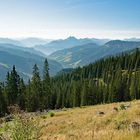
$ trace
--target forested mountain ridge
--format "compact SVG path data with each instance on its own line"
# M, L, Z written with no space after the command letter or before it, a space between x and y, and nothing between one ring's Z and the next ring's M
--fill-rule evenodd
M104 57L105 57L118 54L122 52L127 51L140 47L140 42L136 41L125 41L117 40L113 40L111 41L110 41L101 46L97 45L93 44L95 43L85 44L80 46L76 46L72 48L68 49L57 51L48 56L50 57L50 58L55 60L62 64L64 68L74 68L80 66L89 65L87 64L92 63Z
M6 51L7 52L15 55L15 54L20 56L27 57L25 56L29 57L28 53L29 54L30 52L30 57L32 57L33 55L34 58L38 56L46 57L45 56L44 54L40 52L35 50L36 49L30 48L29 48L22 46L14 45L14 44L0 43L0 50L2 51Z
M102 59L82 68L78 68L69 72L63 73L51 78L49 76L49 69L47 59L45 60L43 68L43 74L40 75L38 67L35 63L31 79L26 86L23 80L18 74L14 65L13 70L7 74L6 81L5 83L2 83L0 90L1 95L0 101L1 105L0 106L0 112L2 116L7 110L7 106L17 104L19 105L21 109L29 111L34 111L38 110L59 108L68 107L75 107L79 106L90 105L115 102L127 101L135 99L140 99L140 52L139 49L125 53L119 55L106 58Z
M106 103L115 102L126 101L134 99L139 99L140 97L140 90L139 86L140 82L140 69L139 71L140 63L140 52L138 49L134 51L129 53L124 53L120 55L113 57L114 56L104 59L102 59L94 63L89 65L82 68L78 68L68 74L63 74L60 76L56 77L53 79L54 87L56 91L61 91L56 93L57 98L57 102L56 103L58 107L72 107L84 105L91 105L101 103ZM58 81L61 81L61 84L58 84Z
M110 56L111 55L115 55L122 52L133 49L140 46L140 44L139 39L134 39L138 41L131 41L132 39L128 41L116 40L112 40L110 41L106 39L94 39L96 38L89 39L91 38L78 39L74 37L70 37L66 39L64 39L51 41L46 44L43 44L48 41L46 40L35 38L28 38L21 40L14 40L1 38L0 41L0 50L3 50L13 54L19 55L21 56L25 56L27 51L31 53L31 57L35 55L34 54L45 57L47 56L43 53L50 53L47 51L54 52L46 58L50 58L56 61L61 64L64 68L75 68L79 66L84 66L94 62L104 57ZM31 45L41 43L41 44L37 46L33 46L32 48L28 48L24 46L26 43ZM21 52L19 54L18 51L20 51L24 52L21 54ZM24 47L21 47L22 44ZM13 43L13 44L9 44L9 43Z
M104 44L103 46L105 47L109 47L112 48L110 47L117 48L125 48L127 50L128 49L132 49L136 47L139 47L140 45L140 41L129 41L117 40L113 40L111 41L110 41Z
M7 73L12 67L14 65L16 65L17 71L19 72L20 76L21 76L27 81L30 77L31 79L32 72L32 68L35 63L37 63L41 71L43 66L43 61L45 60L45 56L40 52L37 51L32 48L26 48L18 46L11 44L0 44L0 64L3 64L1 65L0 66L0 80L3 81L5 80L5 77ZM55 74L62 69L62 65L57 62L49 59L50 70L50 74L53 75Z
M57 61L63 65L63 67L68 68L75 68L79 66L83 66L87 64L88 64L93 61L93 58L89 58L93 55L96 55L98 49L98 52L101 48L101 47L94 43L87 43L89 44L85 44L83 45L77 46L67 49L65 49L55 52L48 56L48 57Z

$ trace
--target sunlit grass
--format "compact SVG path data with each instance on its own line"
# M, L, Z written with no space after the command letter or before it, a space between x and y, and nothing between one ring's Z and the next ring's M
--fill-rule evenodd
M139 140L140 138L140 100L136 101L132 101L131 104L129 102L121 103L116 103L103 105L87 106L78 107L70 109L71 108L64 108L61 110L57 110L41 113L42 112L34 113L25 113L20 117L14 119L13 121L1 123L0 134L4 134L5 137L9 138L9 136L22 136L20 140L24 139L24 136L33 136L36 134L36 130L41 130L39 135L42 136L35 139L38 140L92 140ZM139 125L133 128L131 124L135 123ZM125 105L129 108L124 109ZM10 140L15 140L11 138ZM28 133L29 131L30 129L30 133Z
M121 110L117 111L113 110L114 106L119 108L121 104L127 105L130 103L116 103L104 105L100 105L85 107L80 108L68 109L64 111L56 112L54 117L49 117L46 119L41 119L42 124L46 124L43 130L43 134L42 138L45 140L47 139L52 140L56 139L59 140L138 140L140 139L140 135L139 130L132 130L130 127L132 122L136 122L140 123L140 101L132 101L131 105L128 109L124 110ZM104 115L98 115L99 110L100 111L104 112Z

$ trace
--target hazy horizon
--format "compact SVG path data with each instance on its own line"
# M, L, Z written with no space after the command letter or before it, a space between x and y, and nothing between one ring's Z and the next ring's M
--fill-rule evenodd
M118 1L112 0L60 0L62 1L56 0L13 0L3 0L5 1L0 0L0 18L2 19L0 23L0 37L13 38L19 38L34 37L52 39L62 39L66 38L70 36L74 36L78 38L104 38L115 39L136 38L140 38L140 25L139 27L140 19L140 12L139 8L140 0L116 0Z
M0 38L5 39L7 39L18 40L18 41L26 39L36 39L45 40L43 41L48 40L50 43L50 41L57 40L63 40L67 39L71 37L73 37L77 39L96 39L103 40L101 39L106 40L130 40L128 39L132 40L130 39L134 40L132 39L136 40L134 39L140 39L140 37L132 37L134 36L130 37L118 38L112 38L106 37L102 38L96 37L77 37L73 35L69 35L67 36L66 36L62 38L50 38L40 37L36 36L35 38L35 36L31 36L17 37L5 37L7 36L3 37L5 36L0 36Z

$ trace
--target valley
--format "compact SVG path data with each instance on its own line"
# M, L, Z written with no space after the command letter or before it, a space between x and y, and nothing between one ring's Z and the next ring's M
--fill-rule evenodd
M140 0L12 0L0 0L0 92L0 140L140 140L140 23Z
M0 52L1 54L0 59L0 63L4 64L0 66L1 71L0 78L3 82L5 74L12 68L13 64L17 66L17 69L20 74L24 79L26 82L32 76L31 73L34 64L37 63L39 66L40 72L42 73L42 69L43 62L45 58L48 58L49 63L50 67L50 72L51 76L57 75L56 74L60 71L64 69L82 67L89 64L101 59L109 56L116 55L122 52L130 51L136 48L139 48L140 44L139 40L133 39L126 41L120 40L98 39L92 38L94 39L86 38L82 39L78 39L74 37L69 37L69 38L58 40L51 40L36 38L28 38L20 40L16 40L5 38L0 38ZM7 67L4 67L5 64Z

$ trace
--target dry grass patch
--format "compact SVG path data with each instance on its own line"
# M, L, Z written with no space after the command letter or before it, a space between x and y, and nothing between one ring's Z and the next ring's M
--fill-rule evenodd
M140 124L140 102L139 100L137 101L132 101L130 107L125 110L113 110L114 107L119 108L122 104L126 105L130 104L129 102L123 103L116 103L103 105L99 105L93 106L70 109L66 109L59 112L55 112L55 116L46 118L45 120L41 119L42 123L46 125L45 126L43 130L43 134L42 139L45 140L98 140L139 140L140 138L140 133L139 129L135 130L130 129L131 124L132 122L136 122ZM104 112L102 113L99 112Z
M33 133L34 136L34 128L38 126L42 128L40 133L41 135L42 133L41 138L36 138L39 140L140 140L140 100L136 101L132 101L131 103L127 102L119 103L115 103L103 105L99 105L82 107L78 108L68 109L65 108L61 110L51 111L47 113L42 113L36 116L35 113L31 114L26 114L30 116L29 119L33 117L33 121L38 122L39 122L39 125L35 125L37 124L35 123L31 126L28 122L26 126L26 117L24 117L22 122L22 119L19 120L16 126L16 135L24 129L21 128L25 128L29 125L32 129L31 129ZM22 123L23 121L25 125L25 127L20 127ZM0 134L4 132L4 130L0 128ZM9 122L13 124L14 121ZM17 130L21 130L19 128L22 130L18 132ZM10 128L10 123L9 125L8 125ZM8 139L11 140L13 139Z

